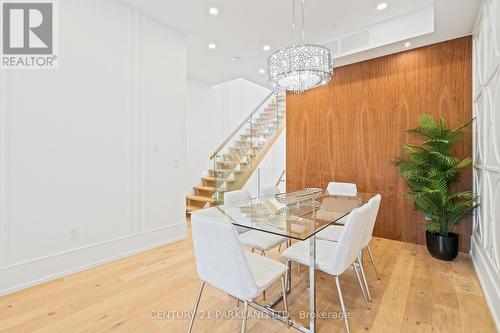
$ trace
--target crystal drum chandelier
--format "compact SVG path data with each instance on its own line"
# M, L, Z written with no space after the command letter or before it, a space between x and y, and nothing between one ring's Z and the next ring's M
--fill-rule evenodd
M302 20L301 24L302 32L302 42L297 42L295 36L295 0L292 0L292 20L293 18L292 28L293 38L292 45L277 51L268 58L268 80L272 90L279 91L283 90L295 92L300 92L326 84L332 79L333 69L333 61L331 51L323 46L317 45L305 44L304 31L304 0L302 0Z

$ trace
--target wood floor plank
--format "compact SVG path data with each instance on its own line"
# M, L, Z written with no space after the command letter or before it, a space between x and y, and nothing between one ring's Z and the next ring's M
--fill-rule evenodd
M432 329L432 292L431 288L432 278L431 272L429 269L432 258L424 252L427 250L421 246L415 246L412 255L415 255L415 264L413 273L411 279L408 297L405 308L404 317L403 332L430 332Z
M129 332L138 333L183 332L188 324L189 315L199 286L191 240L189 239L164 246L15 293L0 298L0 332L22 333L27 332L48 333ZM463 253L453 262L442 262L430 257L424 246L377 238L373 238L371 245L381 280L377 280L367 255L362 260L372 296L371 310L367 310L353 272L349 270L340 277L347 308L351 316L350 322L351 332L495 332L495 327L487 306L469 256ZM242 306L237 307L236 300L207 284L200 305L201 316L196 319L193 332L234 332L240 330ZM293 318L307 325L308 320L304 315L308 308L307 268L303 266L301 275L297 276L294 263L292 278L293 289L289 296L289 310ZM339 314L340 305L333 278L326 273L317 272L317 310L326 314ZM297 332L270 318L259 318L259 313L252 309L247 332L271 333ZM342 319L318 319L318 333L344 332ZM267 290L268 299L280 291L277 283ZM267 256L280 260L280 253L273 249Z
M462 326L464 332L480 332L484 325L494 327L494 323L484 300L484 296L477 277L474 272L473 266L469 255L459 254L459 258L451 263L454 284L457 295L459 310Z
M403 329L403 323L404 313L399 309L404 309L407 301L410 287L410 283L414 267L415 257L410 249L402 247L396 260L387 288L384 293L380 302L379 310L375 318L372 330L376 332L401 332Z

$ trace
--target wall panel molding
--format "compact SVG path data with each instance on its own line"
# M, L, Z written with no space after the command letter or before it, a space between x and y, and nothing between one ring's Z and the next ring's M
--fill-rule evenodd
M473 235L472 239L471 254L475 269L478 276L484 294L491 313L497 328L500 328L500 298L497 296L500 295L500 289L498 283L497 273L490 263L487 255L484 251L480 239Z
M130 50L130 60L129 105L129 194L129 232L131 234L137 233L139 229L139 213L141 209L139 205L138 191L139 187L138 183L140 178L139 167L140 146L138 140L138 136L140 132L139 123L139 105L138 92L139 88L138 45L138 13L135 9L128 8L128 13L129 29L128 34Z
M402 150L401 145L412 140L405 130L417 126L417 115L426 113L445 118L450 127L457 126L472 120L472 38L468 36L367 61L336 68L333 79L328 85L299 94L287 94L287 191L305 187L316 187L325 188L329 181L344 181L357 183L359 191L381 193L382 201L378 220L373 233L377 236L417 243L425 243L424 218L421 213L416 213L404 194L407 188L392 161ZM469 251L471 228L469 220L452 229L461 235L461 251ZM472 152L472 136L469 131L462 142L457 144L456 151L459 156L470 156ZM472 168L464 170L457 184L458 188L472 190ZM484 98L479 98L477 104L485 102Z
M0 72L0 269L6 265L6 234L8 214L8 204L7 200L8 196L7 158L7 121L8 123L7 114L8 105L7 92L7 86L8 80L7 75L8 75L6 70Z
M473 147L474 151L474 189L481 199L481 207L473 220L473 240L471 250L471 255L486 298L498 329L500 329L500 229L499 223L500 215L500 88L500 0L485 0L482 4L473 40L474 46L473 60L474 64L474 76L480 79L475 81L474 92L477 97L474 104L475 120L475 131Z
M147 223L147 211L146 207L147 201L146 174L149 148L147 137L147 115L144 105L144 95L141 71L141 65L143 60L141 42L141 34L145 33L145 27L150 19L134 9L128 8L130 56L129 119L129 143L130 147L129 156L129 194L130 210L129 229L131 234L145 231Z
M138 231L142 232L146 230L147 222L147 210L146 208L147 200L146 173L147 169L149 146L148 148L147 133L147 113L145 109L144 102L143 72L142 64L144 64L143 54L146 50L141 43L142 37L146 32L146 26L148 23L149 18L139 13L138 12L137 31L137 50L136 65L138 69L136 79L138 83L136 92L138 101L137 105L138 107L139 131L138 135L139 171L139 202L140 210Z

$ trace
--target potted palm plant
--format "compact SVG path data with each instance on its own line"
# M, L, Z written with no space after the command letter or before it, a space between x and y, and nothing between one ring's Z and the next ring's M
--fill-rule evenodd
M419 145L405 144L403 156L397 157L395 163L399 170L401 177L406 180L409 188L407 195L414 205L415 209L424 213L427 221L425 225L427 249L433 257L444 260L452 260L458 255L458 235L449 231L450 227L461 222L467 215L472 214L478 206L478 197L470 191L453 191L450 187L457 179L461 170L465 168L471 164L471 159L467 157L463 159L453 156L451 150L463 134L468 123L453 129L448 129L443 119L435 120L431 115L423 114L418 117L419 126L408 131L413 136L419 138L424 141Z

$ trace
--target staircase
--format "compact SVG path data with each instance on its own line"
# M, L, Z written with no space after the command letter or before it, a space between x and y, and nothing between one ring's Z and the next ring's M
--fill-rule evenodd
M194 194L186 197L186 213L221 204L224 192L243 188L245 184L274 143L283 131L285 126L286 98L285 94L271 93L258 106L232 133L214 152L210 158L211 167L208 171L207 176L202 177L201 185L193 187Z

